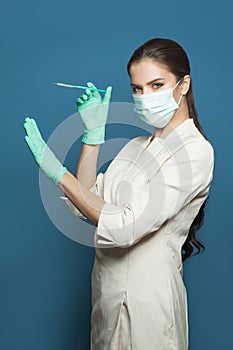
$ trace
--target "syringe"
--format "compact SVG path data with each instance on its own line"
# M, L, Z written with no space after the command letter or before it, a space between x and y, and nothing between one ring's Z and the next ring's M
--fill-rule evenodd
M75 85L60 83L51 83L56 85L59 86L73 88L84 89L88 89L93 91L106 92L106 90L98 89L93 87L89 87L83 86Z

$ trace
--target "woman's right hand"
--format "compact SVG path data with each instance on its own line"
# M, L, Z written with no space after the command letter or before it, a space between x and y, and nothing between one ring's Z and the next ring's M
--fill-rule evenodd
M78 98L76 102L77 106L77 110L83 123L84 127L84 134L82 140L83 143L88 144L100 144L105 142L105 128L108 116L109 107L112 89L112 87L108 86L105 93L104 97L102 98L98 90L93 91L93 90L86 89L84 94L82 94L80 98ZM96 88L94 84L89 81L86 86Z

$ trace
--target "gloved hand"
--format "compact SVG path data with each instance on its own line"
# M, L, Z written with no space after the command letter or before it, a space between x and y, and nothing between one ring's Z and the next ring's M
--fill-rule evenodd
M24 123L24 127L27 133L25 139L37 163L41 169L45 174L49 178L54 182L57 187L62 177L67 170L60 162L55 156L41 136L40 132L34 119L27 117Z
M112 87L108 86L105 93L103 99L98 91L94 91L86 89L84 94L76 101L77 106L77 110L79 113L82 121L84 125L84 134L82 140L83 143L88 144L100 144L105 142L105 128L108 116L109 106L111 95ZM94 84L89 81L86 86L96 88Z

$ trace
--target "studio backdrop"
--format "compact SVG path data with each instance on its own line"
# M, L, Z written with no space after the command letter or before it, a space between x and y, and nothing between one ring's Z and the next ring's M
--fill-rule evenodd
M144 134L149 135L153 130L137 120L132 111L132 100L130 82L126 68L129 59L135 49L149 39L157 37L173 39L183 46L190 58L195 99L201 125L215 150L215 165L214 178L205 212L204 224L197 235L206 248L204 253L193 257L184 264L184 281L188 292L190 350L215 350L231 348L233 282L232 277L232 181L233 175L232 152L232 138L233 122L231 102L233 94L232 81L232 19L230 2L195 1L189 2L183 0L175 1L102 1L78 2L73 0L63 1L2 0L0 14L1 74L1 187L0 302L0 350L88 350L90 345L91 275L95 252L89 238L94 228L90 222L74 217L60 198L64 193L44 182L25 142L23 123L26 116L35 118L45 140L52 140L55 153L64 158L65 164L74 174L81 149L82 126L76 115L76 99L82 94L81 90L58 87L53 82L61 82L83 85L90 81L103 90L109 85L113 87L109 123L106 133L106 142L101 148L97 171L103 173L120 148L133 137Z

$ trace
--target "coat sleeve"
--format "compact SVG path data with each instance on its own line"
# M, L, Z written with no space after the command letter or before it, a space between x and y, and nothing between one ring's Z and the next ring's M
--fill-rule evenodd
M90 191L96 195L101 197L102 198L103 198L104 192L104 175L103 173L99 173L96 178L96 180L92 187L88 190ZM87 219L69 199L68 197L64 196L60 196L60 200L61 199L64 201L75 216L83 219Z
M165 161L157 173L148 181L134 183L126 182L122 188L123 193L131 193L129 200L120 206L109 202L105 203L101 211L95 234L96 247L128 247L134 244L147 235L158 230L164 224L170 219L174 217L179 211L187 205L197 196L206 197L213 177L214 157L214 151L212 146L207 140L203 141L198 141L188 143L180 149L171 157Z
M105 174L101 172L97 175L95 183L93 185L89 190L96 195L104 199L104 184ZM83 219L87 219L69 199L65 196L60 196L60 199L64 201L75 216ZM141 138L141 136L137 137L134 137L136 138L129 140L127 144L123 147L117 155L118 156L122 154L133 142L137 141L138 138Z

